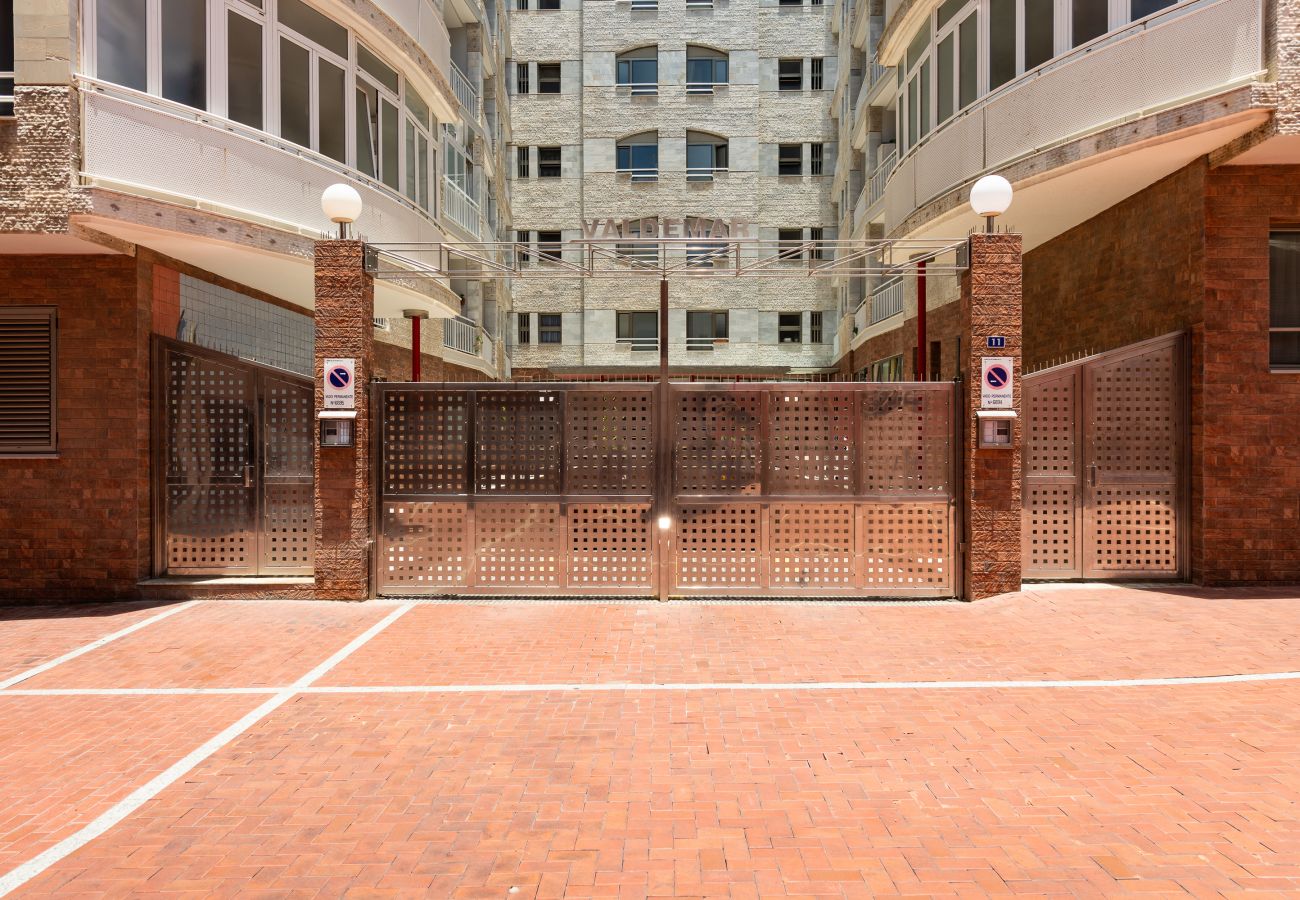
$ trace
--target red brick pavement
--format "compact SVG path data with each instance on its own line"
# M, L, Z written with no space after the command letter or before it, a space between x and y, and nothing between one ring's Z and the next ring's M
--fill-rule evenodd
M974 604L854 605L718 605L679 603L599 607L579 605L419 606L328 675L326 684L461 684L619 681L656 682L804 681L1148 677L1278 671L1300 668L1300 602L1278 589L1261 592L1168 591L1096 586L1049 586L1022 595Z
M342 605L302 602L230 602L201 604L22 682L21 688L252 687L288 685L390 611L376 605Z
M1159 686L982 689L546 691L299 694L113 827L20 889L24 896L132 896L164 890L188 895L513 897L1074 895L1300 893L1300 681ZM570 682L746 682L1170 676L1299 670L1300 601L1282 591L1137 590L1095 587L1050 587L974 606L650 605L419 606L397 620L327 676L334 684ZM265 696L23 696L0 691L0 876L104 810L263 701ZM24 682L18 688L241 687L289 684L391 611L383 605L215 603L190 608ZM0 663L12 666L54 650L25 649L26 620L0 619ZM84 625L89 640L123 627Z
M1300 784L1297 780L1300 686L1289 684L1068 690L579 694L311 695L292 703L112 831L30 884L27 895L110 895L162 890L221 896L243 891L280 896L589 897L935 896L1021 893L1051 895L1300 892Z
M106 809L235 720L265 698L256 696L36 697L0 694L0 875L86 824Z
M108 603L90 605L53 607L41 606L0 608L0 682L87 644L163 612L170 607L165 605L134 603Z

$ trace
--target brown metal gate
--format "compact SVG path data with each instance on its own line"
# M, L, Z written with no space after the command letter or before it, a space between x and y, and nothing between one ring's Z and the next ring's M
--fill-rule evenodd
M804 596L949 596L955 594L952 384L579 384L537 385L377 384L378 552L375 581L379 594L570 594Z
M155 345L155 575L296 575L313 573L313 387L310 380L186 344L157 338Z
M1024 575L1028 578L1087 578L1091 579L1176 578L1183 574L1185 505L1184 473L1187 436L1185 352L1182 336L1171 335L1029 375L1024 384L1027 444L1024 457L1023 524Z

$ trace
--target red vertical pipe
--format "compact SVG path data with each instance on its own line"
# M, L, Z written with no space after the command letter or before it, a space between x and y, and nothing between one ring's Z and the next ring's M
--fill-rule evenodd
M411 317L412 335L412 344L411 381L416 382L421 381L421 317Z
M927 302L926 261L919 261L917 265L917 318L918 340L916 356L916 381L928 381L927 370L927 330L926 313Z

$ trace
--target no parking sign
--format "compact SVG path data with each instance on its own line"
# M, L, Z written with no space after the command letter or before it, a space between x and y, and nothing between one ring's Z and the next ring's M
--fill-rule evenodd
M1013 404L1013 359L1008 357L987 357L982 359L981 402L981 409L1011 409Z
M336 358L324 360L323 383L324 405L326 409L355 409L355 358Z

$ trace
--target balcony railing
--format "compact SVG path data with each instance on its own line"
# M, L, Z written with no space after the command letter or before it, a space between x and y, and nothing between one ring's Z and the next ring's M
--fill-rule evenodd
M712 182L717 174L724 174L729 170L725 167L688 167L686 170L686 180L689 182Z
M655 168L627 168L625 169L617 169L615 174L628 176L632 182L654 182L658 180L659 169Z
M479 112L479 101L478 94L467 76L452 62L450 66L454 94L459 102L466 111L467 115L472 121L477 120Z
M879 149L881 153L889 148L887 153L883 156L868 180L867 193L867 207L874 205L883 195L885 186L898 160L896 145L888 144L882 144Z
M6 72L0 72L0 117L13 117L14 111L15 75L11 70Z
M866 81L868 93L873 90L881 78L883 78L887 72L891 71L892 67L885 66L879 63L877 55L873 54L870 61L868 71L868 77Z
M616 342L620 345L629 347L631 351L640 352L646 352L657 351L659 346L658 339L654 337L648 338L618 338Z
M463 317L458 316L444 321L443 338L444 346L470 355L478 355L480 347L477 323Z
M716 89L726 87L729 82L686 82L686 94L710 95L715 93Z
M626 93L632 96L650 96L659 94L657 83L618 83L615 88L621 93Z
M454 223L476 237L479 233L481 218L481 210L479 204L465 192L461 187L448 177L444 177L443 208L444 213Z
M875 324L893 316L901 314L903 310L904 292L904 282L902 277L897 277L884 282L871 293L871 324Z
M700 337L687 337L686 342L686 347L688 351L713 351L718 346L725 345L729 342L727 338Z

